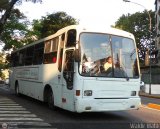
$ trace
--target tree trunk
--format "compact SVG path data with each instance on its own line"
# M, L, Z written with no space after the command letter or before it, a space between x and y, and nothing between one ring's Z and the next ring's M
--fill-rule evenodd
M14 5L18 0L11 0L11 3L10 1L9 6L6 10L3 16L1 17L0 22L0 38L3 31L4 27L4 26L8 18L10 17L11 11Z

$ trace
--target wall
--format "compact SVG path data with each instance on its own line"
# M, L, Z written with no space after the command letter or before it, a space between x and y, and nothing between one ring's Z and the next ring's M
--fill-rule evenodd
M151 87L151 94L160 94L160 85L152 84ZM149 93L149 85L147 84L145 84L145 93Z
M160 84L160 67L158 66L152 66L151 69L151 83L154 84ZM145 84L149 84L150 82L150 76L149 67L141 67L141 73L142 77L141 75L141 80L144 81Z

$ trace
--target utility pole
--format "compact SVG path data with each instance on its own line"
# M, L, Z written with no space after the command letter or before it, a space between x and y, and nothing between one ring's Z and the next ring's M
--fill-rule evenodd
M149 20L149 27L150 39L151 37L151 32L152 26L151 21L151 19L152 21L151 16L149 12L146 8L146 7L138 3L130 1L131 0L122 0L125 2L129 2L140 6L144 8L147 12ZM152 81L151 76L151 42L150 40L149 51L149 59L150 57L149 62L149 94L151 94L151 85Z

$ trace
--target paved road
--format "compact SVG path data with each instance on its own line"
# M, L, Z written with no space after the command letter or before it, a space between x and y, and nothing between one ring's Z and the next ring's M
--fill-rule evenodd
M141 97L142 104L147 105L149 103L159 104L160 106L160 99L156 98L158 99L155 98L143 97Z
M152 109L146 108L148 107L142 106L139 110L125 111L117 112L95 113L83 113L79 114L70 112L64 110L58 109L55 111L48 109L48 108L44 103L37 101L25 96L18 97L16 96L7 89L7 87L0 87L0 124L6 123L10 125L10 127L18 129L22 128L29 129L121 129L140 128L149 129L149 127L154 127L151 129L160 129L160 111ZM145 97L144 99L143 97L143 102L145 99L145 104L146 102Z
M9 127L10 128L15 128L15 129L19 127L19 128L30 127L39 128L46 129L44 128L52 129L50 124L46 122L35 114L35 113L30 111L25 107L18 102L14 101L16 98L9 90L7 86L3 86L5 87L0 87L0 125L4 124L5 122ZM13 96L14 100L13 98L12 100L12 96ZM25 101L24 102L25 104Z

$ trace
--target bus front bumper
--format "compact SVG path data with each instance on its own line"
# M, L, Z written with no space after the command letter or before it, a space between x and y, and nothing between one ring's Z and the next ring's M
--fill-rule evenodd
M138 109L141 105L141 101L139 97L135 97L135 98L116 99L112 98L106 99L89 99L85 98L81 99L77 99L75 103L75 108L76 112L80 112L78 113L85 112L97 112L114 111L118 111L127 110Z

